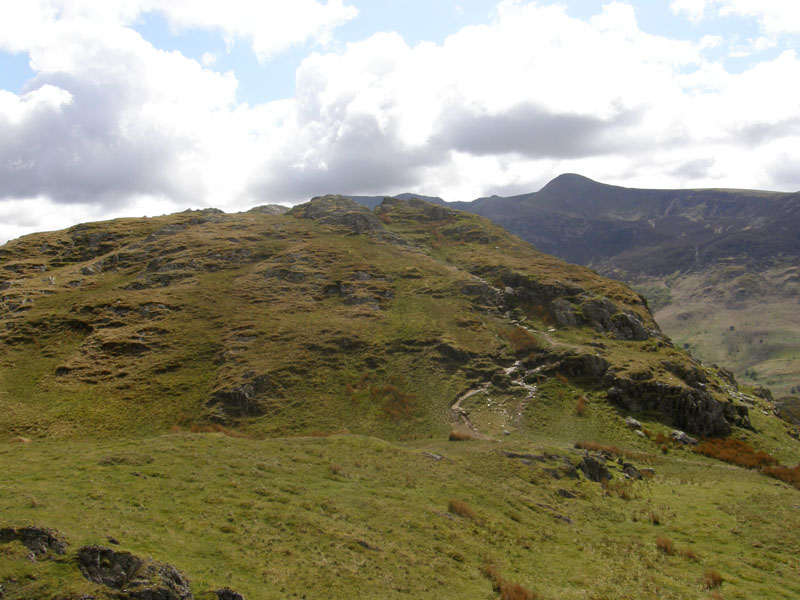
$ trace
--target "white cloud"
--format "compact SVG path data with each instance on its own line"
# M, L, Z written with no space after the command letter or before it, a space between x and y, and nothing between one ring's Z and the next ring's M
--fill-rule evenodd
M146 13L161 13L174 30L191 29L220 30L228 40L240 39L247 40L260 60L266 60L294 45L311 40L324 43L329 40L332 30L358 15L354 6L344 4L342 0L292 0L227 0L223 2L212 0L26 0L0 2L0 47L15 52L27 49L28 40L39 35L47 25L59 21L82 21L104 26L132 25Z
M758 19L762 30L770 34L795 34L800 33L800 3L795 0L673 0L670 5L673 12L678 13L685 13L693 22L698 22L710 15L723 16L736 16Z
M648 187L709 186L773 188L794 185L800 136L800 112L794 88L800 79L800 61L793 50L734 75L704 57L721 39L708 35L693 43L647 34L639 28L634 10L625 3L613 2L588 22L568 17L563 7L521 2L502 2L492 23L462 29L440 44L409 45L398 33L379 33L334 52L310 54L297 70L295 97L254 106L236 103L236 75L210 71L211 57L196 62L176 52L159 51L128 26L148 10L161 10L175 27L209 27L219 2L192 3L198 14L188 15L185 3L158 4L153 0L102 3L62 0L56 13L53 2L25 3L26 9L12 16L0 3L0 47L28 52L37 75L20 94L0 91L0 209L0 240L31 227L40 229L122 214L157 214L194 205L236 210L257 204L297 202L322 193L395 193L412 190L461 201L488 194L533 191L560 172L577 172L610 183ZM341 2L312 3L320 10L306 29L262 46L262 57L287 44L320 37L349 13ZM234 2L215 28L255 46L263 31L235 10L245 4ZM12 224L15 211L27 210L35 225ZM677 10L688 10L686 1L673 3ZM266 9L277 3L250 3Z

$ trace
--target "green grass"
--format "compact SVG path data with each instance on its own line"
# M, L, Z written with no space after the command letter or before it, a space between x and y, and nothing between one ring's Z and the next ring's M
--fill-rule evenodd
M440 598L491 597L491 583L479 573L486 556L493 556L506 580L515 582L545 598L583 598L586 589L595 597L634 598L702 598L701 575L711 567L723 574L725 598L792 598L800 592L795 566L798 491L750 471L680 453L665 457L653 454L654 479L630 484L633 500L604 495L601 485L582 480L554 479L545 469L559 468L562 459L530 464L503 456L499 450L555 454L577 464L579 453L566 447L519 442L393 443L361 436L259 440L234 439L216 434L179 434L118 443L58 442L2 445L0 451L6 474L0 486L3 524L42 524L60 529L71 542L71 551L88 542L106 544L108 535L120 540L120 548L176 565L190 576L195 593L228 585L252 598L347 598L359 589L359 597L419 597ZM31 590L90 589L67 559L55 564L45 561L32 565L21 559L17 543L0 546L0 582L6 582L6 598L23 598ZM690 548L700 559L665 555L656 548L657 537L666 536L680 548ZM467 506L473 514L452 515L453 498ZM555 491L566 488L578 496L574 499L562 499ZM652 510L661 514L661 525L653 525L648 516ZM19 576L28 571L38 578L34 582ZM438 462L422 452L444 456Z
M24 272L5 293L11 299L0 307L0 526L35 524L59 529L73 544L67 557L30 563L18 542L0 545L0 581L7 599L108 597L78 574L73 558L80 545L120 540L119 548L174 565L187 573L199 598L226 584L252 598L494 598L529 592L542 599L627 598L707 598L702 579L710 568L721 573L724 598L792 598L800 592L796 560L799 492L774 479L669 445L667 454L623 425L624 412L609 404L601 381L539 374L533 396L503 373L515 362L557 361L566 353L599 353L621 378L647 373L664 384L683 385L662 363L691 364L686 353L657 339L630 343L587 325L555 328L547 302L521 301L500 309L493 300L461 292L480 278L499 288L525 281L534 289L560 290L576 310L588 298L606 297L655 326L636 294L623 285L541 254L478 217L454 213L427 221L413 205L400 202L387 213L387 229L411 243L400 247L301 218L255 214L216 216L199 225L195 213L145 220L119 220L81 230L35 235L3 247L0 259ZM790 467L800 462L800 446L762 400L756 398L750 415L757 432L735 431L737 437ZM639 467L655 468L655 477L625 483L615 456L608 460L614 478L604 485L570 477L583 455L576 442L615 446ZM260 376L267 382L249 398L261 414L227 417L212 404L218 392L242 392ZM653 435L668 435L673 427L658 412L635 415ZM722 381L714 369L705 369L714 398L725 399ZM27 312L7 311L17 293L35 299ZM86 232L112 232L106 246L87 244ZM657 549L659 536L673 541L672 556ZM81 270L103 260L103 273L88 276ZM478 391L462 401L460 417L450 409L467 391ZM43 282L39 268L44 264L55 283ZM450 443L451 430L472 439Z

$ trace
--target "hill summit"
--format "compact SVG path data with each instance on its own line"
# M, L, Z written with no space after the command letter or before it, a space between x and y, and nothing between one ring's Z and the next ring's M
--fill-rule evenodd
M747 425L747 408L730 393L736 386L724 372L702 367L666 341L640 296L621 284L538 252L481 218L416 199L386 199L373 213L344 196L324 196L280 214L263 209L231 215L208 209L151 219L128 219L83 225L60 232L28 236L2 247L2 338L5 357L0 401L12 418L5 423L7 435L77 435L90 422L100 430L160 430L208 422L240 425L270 434L341 428L372 433L390 431L397 435L441 435L448 427L458 395L488 385L510 417L493 419L493 433L519 426L527 419L518 397L533 381L542 389L561 384L554 376L575 377L626 410L658 410L677 427L700 434L728 434L732 425Z

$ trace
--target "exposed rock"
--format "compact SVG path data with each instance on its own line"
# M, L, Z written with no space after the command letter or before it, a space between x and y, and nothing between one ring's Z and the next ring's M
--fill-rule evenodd
M35 556L40 556L52 551L57 554L65 554L68 543L60 532L48 528L33 526L19 528L7 527L0 530L0 543L5 543L13 541L18 541L31 551Z
M123 592L118 597L123 600L192 600L193 596L190 590L188 581L185 576L173 566L148 559L144 559L127 552L119 552L103 546L84 546L78 552L77 561L80 569L86 579Z
M587 479L595 482L599 482L605 480L610 480L612 477L608 469L602 461L588 455L583 457L577 468L584 473Z
M747 407L719 401L706 391L655 381L638 382L627 378L618 377L610 371L605 378L605 385L609 387L607 394L608 399L619 406L631 412L639 412L647 410L656 410L669 417L675 426L702 435L729 435L732 425L751 428Z
M685 445L696 445L699 443L696 439L689 436L684 432L679 430L673 430L670 437L677 442L681 443Z
M272 204L267 205L262 205L251 208L248 212L259 213L273 215L278 215L286 213L289 209L288 207Z
M643 479L643 477L639 470L636 467L629 463L623 463L622 467L622 471L629 479L639 480Z
M269 375L251 376L249 381L236 386L220 389L214 392L207 403L207 407L217 409L212 417L216 421L226 422L231 418L237 418L257 416L265 414L265 408L259 400L259 396L265 393L275 393L276 388Z
M753 394L758 397L765 400L772 402L774 401L773 395L769 389L762 386L757 386L753 388Z
M707 378L704 372L693 365L688 366L683 364L666 361L662 361L662 365L665 369L685 382L688 386L699 388L703 388L707 382Z
M288 214L300 218L312 219L322 224L342 226L357 234L374 232L384 230L384 226L378 218L365 207L344 196L332 195L328 195L321 197L316 197L307 203L296 206L286 212Z
M632 429L639 430L641 430L642 426L640 422L632 417L630 416L629 416L625 418L625 425Z
M568 499L573 499L578 497L573 493L565 489L561 488L557 489L557 494L562 497Z
M585 301L580 307L584 318L600 331L608 331L618 339L631 340L645 340L649 338L650 334L639 319L629 311L622 311L612 302L606 299L596 299Z
M213 591L213 593L217 595L218 600L245 600L243 595L227 587Z
M567 376L580 377L586 377L597 380L602 378L609 367L609 363L601 356L594 354L567 354L560 358L556 366L549 371L556 370Z

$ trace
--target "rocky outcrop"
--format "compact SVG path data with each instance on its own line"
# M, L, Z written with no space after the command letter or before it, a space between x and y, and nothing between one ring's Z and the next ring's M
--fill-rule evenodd
M13 541L18 541L31 551L36 556L41 556L51 551L57 554L65 554L68 544L63 535L59 532L48 528L33 526L19 528L9 527L0 529L0 543L7 543Z
M594 482L600 482L610 480L612 476L608 469L602 460L587 455L583 457L577 468L584 474L586 478Z
M594 326L597 330L610 332L617 339L642 341L649 338L650 334L638 317L629 311L622 311L613 302L604 299L592 299L584 302L581 306L581 311L584 319Z
M212 394L206 406L215 410L210 417L213 421L225 423L236 418L260 416L266 413L263 403L259 401L259 396L266 393L276 393L276 387L269 375L261 375L257 376L251 374L246 382L233 386L219 389Z
M123 600L193 600L188 581L184 574L173 566L150 559L144 559L128 552L118 551L102 546L86 546L79 549L77 559L78 565L85 578L95 583L120 591L117 597Z
M365 207L344 196L332 195L312 198L309 202L296 206L289 210L287 214L300 218L311 219L323 224L344 227L357 234L376 232L385 228L379 219Z
M717 400L711 394L704 390L689 388L679 385L672 385L658 381L640 381L618 376L610 372L605 375L605 384L608 388L607 396L610 401L630 412L654 410L668 416L676 427L704 436L723 436L730 434L732 425L751 428L747 407Z

